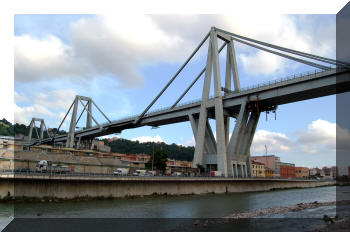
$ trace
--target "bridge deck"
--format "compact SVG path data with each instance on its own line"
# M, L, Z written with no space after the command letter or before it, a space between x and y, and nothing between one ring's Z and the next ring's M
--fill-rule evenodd
M225 113L234 117L239 110L240 105L243 99L247 98L251 101L258 101L266 108L279 105L340 93L350 90L350 70L346 69L333 69L325 71L319 71L309 72L295 76L267 82L246 88L239 92L233 92L223 97L223 102ZM156 110L148 113L143 117L141 122L137 124L134 123L138 115L133 116L103 124L89 128L90 129L79 130L75 132L76 137L96 137L116 133L120 133L122 130L140 127L147 125L152 126L157 126L188 121L188 114L198 114L200 109L201 100L197 100L191 102L183 103L173 108L168 107ZM208 104L208 112L209 116L214 117L214 98L211 97ZM55 142L66 141L66 135L56 136ZM51 143L51 138L43 139L42 143Z

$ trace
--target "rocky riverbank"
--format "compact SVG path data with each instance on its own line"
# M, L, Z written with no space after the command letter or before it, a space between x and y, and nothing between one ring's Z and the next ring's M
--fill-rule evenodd
M240 218L253 218L260 217L277 214L281 214L290 212L294 212L302 210L315 208L317 207L335 205L336 203L335 201L329 202L320 202L314 201L316 202L306 203L301 203L296 205L288 206L277 206L260 209L242 213L235 213L230 215L224 218L242 219Z

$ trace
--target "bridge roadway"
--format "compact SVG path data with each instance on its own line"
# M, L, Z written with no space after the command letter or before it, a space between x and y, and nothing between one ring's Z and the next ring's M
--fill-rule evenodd
M227 93L223 98L224 114L236 117L239 111L241 103L245 99L252 101L259 101L259 106L261 111L265 111L272 107L284 104L291 103L314 98L321 97L343 92L350 91L350 69L330 69L332 70L309 72L294 77L271 81L254 87L249 89L244 89L238 92ZM121 133L123 130L145 126L158 126L182 122L189 121L189 114L195 115L200 113L201 100L189 103L180 105L173 108L166 108L146 114L139 123L134 123L138 115L123 119L118 120L108 123L82 130L78 130L74 133L76 138L83 137L96 137L116 133ZM215 118L214 107L214 98L210 98L208 106L208 114L210 118ZM55 137L55 142L61 142L66 141L67 135L61 135ZM47 138L38 143L44 144L52 143L52 138ZM297 114L303 112L295 112Z

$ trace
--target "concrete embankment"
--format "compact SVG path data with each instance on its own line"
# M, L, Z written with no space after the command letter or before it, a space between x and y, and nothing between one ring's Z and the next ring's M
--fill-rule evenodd
M0 175L0 193L1 199L12 197L17 198L54 198L69 199L89 197L93 198L104 197L121 197L136 196L159 195L177 195L194 194L248 192L257 191L267 191L277 189L304 188L334 185L334 181L287 180L279 179L246 179L212 178L190 177L183 178L179 177L102 177L70 176L29 175L28 175Z

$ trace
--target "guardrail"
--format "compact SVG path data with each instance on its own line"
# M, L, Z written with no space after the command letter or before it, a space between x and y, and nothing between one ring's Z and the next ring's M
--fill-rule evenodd
M178 176L157 175L155 176L134 176L130 174L126 175L103 174L101 173L87 173L67 172L63 173L57 172L46 172L24 171L4 170L0 170L0 175L8 175L39 176L45 176L68 177L89 177L93 178L102 177L123 178L131 177L136 178L148 178L146 179L155 178L162 178L166 179L167 178L171 179L176 178L191 178L220 179L227 179L227 177L222 176L199 175L193 176L184 175ZM319 179L321 180L310 178L306 179L300 178L287 178L273 177L265 178L261 177L241 178L242 177L236 178L228 177L230 179L238 179L261 180L269 180L273 179L278 180L307 180L328 181L331 179Z

